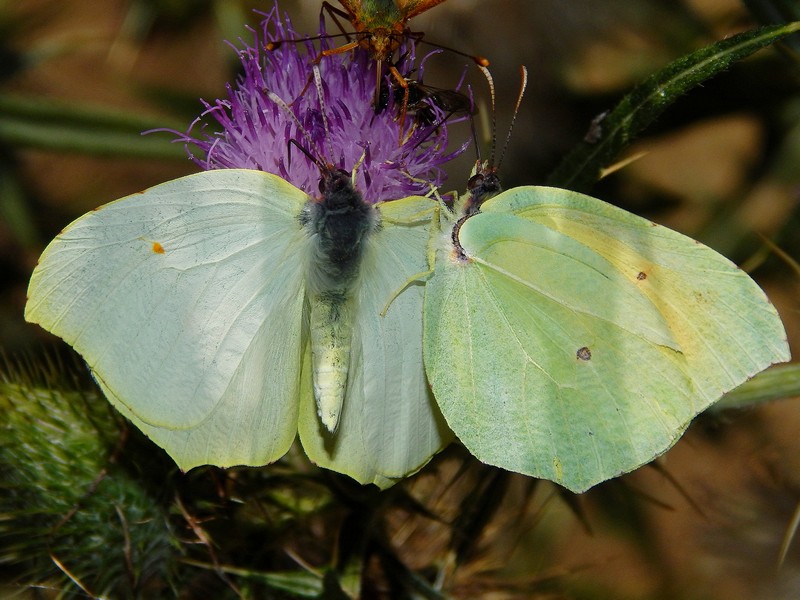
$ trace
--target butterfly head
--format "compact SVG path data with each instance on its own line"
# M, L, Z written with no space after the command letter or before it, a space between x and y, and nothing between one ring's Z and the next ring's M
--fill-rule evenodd
M493 80L487 68L480 67L486 78L489 85L492 111L492 144L490 158L484 161L478 158L467 184L467 195L464 205L463 216L468 217L478 213L482 204L502 191L500 179L497 173L505 155L527 82L527 69L522 65L521 70L521 86L514 109L513 115L499 159L495 162L495 154L497 146L496 129L495 93ZM479 147L476 139L476 149ZM473 134L476 138L475 133L473 127Z
M468 210L471 205L475 205L475 211L485 201L494 196L502 191L502 187L498 173L498 166L493 165L487 161L478 161L467 184L467 189L470 199L468 202Z

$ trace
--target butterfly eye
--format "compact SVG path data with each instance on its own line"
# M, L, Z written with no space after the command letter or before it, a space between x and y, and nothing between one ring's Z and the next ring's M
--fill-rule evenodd
M491 172L485 176L481 184L487 193L496 193L502 190L499 178L495 172Z
M467 190L473 190L483 185L484 179L484 174L479 173L469 178L467 185Z

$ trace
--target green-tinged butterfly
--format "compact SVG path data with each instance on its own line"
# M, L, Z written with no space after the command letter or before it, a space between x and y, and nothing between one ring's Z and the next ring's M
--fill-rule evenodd
M577 492L648 462L674 444L694 416L732 389L771 364L790 359L785 331L775 309L754 281L724 257L699 242L589 196L562 189L527 186L500 192L499 182L491 165L480 164L454 214L443 210L433 272L425 288L424 349L426 372L439 406L451 428L472 454L485 463L551 480Z
M211 170L165 183L101 207L71 223L45 250L31 278L25 317L64 339L84 357L107 399L186 470L197 465L263 465L282 457L298 433L306 453L320 465L384 487L422 467L452 437L429 393L422 362L422 286L403 283L427 267L427 246L435 201L418 196L371 206L360 197L347 173L322 164L321 195L315 199L275 175L249 170Z

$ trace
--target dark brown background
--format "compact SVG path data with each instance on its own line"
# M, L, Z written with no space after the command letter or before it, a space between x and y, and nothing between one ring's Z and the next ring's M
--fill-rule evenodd
M611 520L606 507L614 505L614 487L581 498L593 530L590 535L549 485L540 485L520 515L526 481L516 478L499 519L488 532L477 558L457 575L465 598L489 568L507 580L534 573L560 590L605 589L612 598L796 598L800 592L800 543L793 545L782 568L777 567L778 550L800 499L800 410L796 401L785 401L700 422L660 462L693 500L695 507L662 475L647 467L625 478L625 484L657 499L635 514ZM800 271L796 262L800 256L800 100L797 61L767 49L683 98L626 154L644 156L597 186L595 195L703 240L741 264L757 257L761 235L774 239L787 255L786 261L771 260L753 273L784 318L795 356L800 352ZM430 40L489 57L497 86L500 132L504 132L519 81L518 65L527 64L531 80L502 172L506 186L540 183L565 151L584 136L593 117L610 107L635 83L676 57L754 24L742 4L734 0L657 1L653 0L450 0L412 22ZM146 8L158 3L115 0L29 0L0 3L0 24L7 54L0 93L74 102L152 116L152 123L184 128L201 109L197 97L216 98L236 69L236 56L221 40L244 34L241 18L256 22L250 8L268 9L272 4L253 1L162 2L149 19ZM59 342L22 320L26 281L44 244L74 217L103 203L197 169L187 160L160 160L79 154L15 142L0 129L0 278L0 344L7 355L32 354ZM393 541L408 550L407 559L420 567L434 559L446 540L431 523L398 522ZM425 83L447 88L455 86L467 60L447 53L430 62ZM283 2L280 7L294 15L297 30L316 31L319 2ZM464 189L473 154L452 165L449 189ZM420 481L414 491L432 507L448 512L431 481ZM485 84L472 67L468 74L478 97L486 99ZM29 67L12 69L15 55L36 59Z

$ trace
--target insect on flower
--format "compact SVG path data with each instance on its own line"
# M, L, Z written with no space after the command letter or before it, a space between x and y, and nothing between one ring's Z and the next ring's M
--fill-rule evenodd
M312 137L311 148L332 148L335 155L328 157L336 168L349 170L357 163L356 187L370 203L414 195L424 195L443 184L445 176L442 166L467 148L468 141L454 152L448 152L448 129L422 123L412 125L401 145L397 143L400 126L392 114L376 114L370 100L374 92L369 74L374 65L367 51L357 48L352 55L338 54L327 55L317 66L318 53L311 41L276 46L273 51L262 51L276 41L299 38L288 20L281 20L276 9L269 13L251 43L239 50L242 73L234 84L228 85L228 96L212 103L204 102L205 110L186 133L178 132L177 141L186 143L191 159L204 169L237 168L256 169L276 174L310 194L318 189L319 169L305 160L289 160L289 140L303 140L306 136L297 123ZM313 82L315 67L319 70L325 113L324 120L317 95L305 92L309 82ZM404 54L402 67L405 72L414 72L416 59L412 49ZM318 33L323 52L334 46L322 27ZM293 119L271 99L270 94L282 98L291 108ZM327 118L327 133L323 124Z
M408 26L409 20L445 1L443 0L338 0L345 10L339 9L326 1L322 3L321 11L327 13L346 36L350 37L340 22L339 18L347 19L355 29L354 39L344 45L322 50L317 58L318 63L323 57L346 52L359 48L367 50L371 58L377 63L376 74L376 84L374 98L376 111L381 110L380 85L384 62L396 85L403 90L399 121L403 123L410 102L411 88L416 87L398 70L398 64L392 60L404 41L409 40L416 42L422 39L424 32L412 32ZM454 49L435 44L431 44L469 58L479 65L488 67L489 61L483 57L469 55ZM465 113L469 110L461 108L464 102L456 102L458 108L452 109L434 102L446 112ZM266 46L268 50L276 49L284 40L275 40ZM441 101L452 105L455 101L443 100Z
M418 124L425 126L439 124L453 115L463 116L474 114L473 104L469 96L457 90L440 88L424 84L418 80L406 79L407 88L397 87L393 88L394 105L402 107L404 94L408 94L406 109L407 113L414 113ZM377 113L385 109L389 102L390 89L387 82L381 88Z

